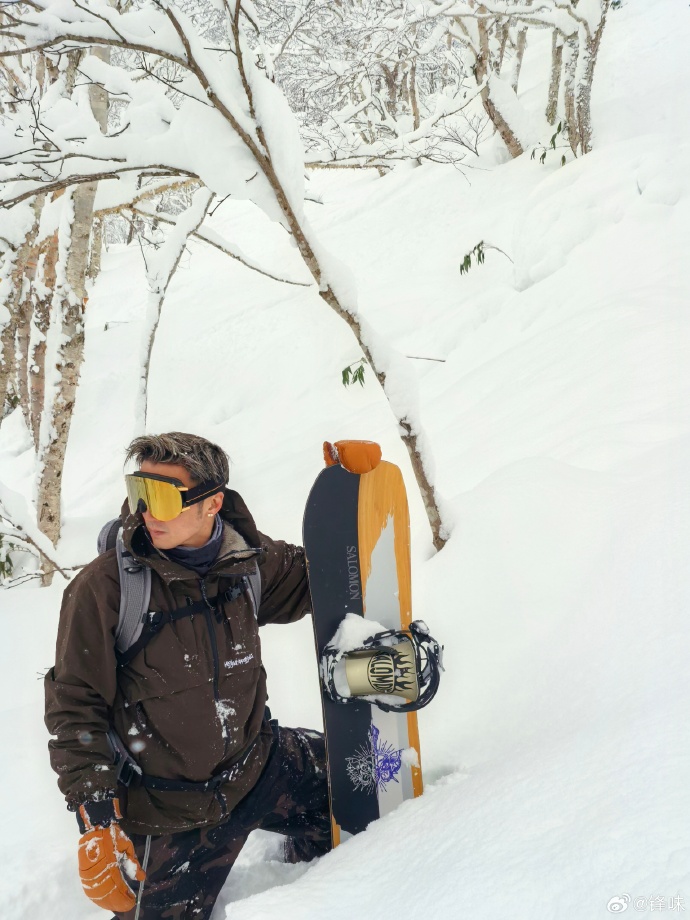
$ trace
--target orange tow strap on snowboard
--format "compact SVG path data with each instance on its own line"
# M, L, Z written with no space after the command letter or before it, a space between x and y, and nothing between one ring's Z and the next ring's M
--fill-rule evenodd
M136 880L143 881L146 876L135 853L133 843L116 822L106 827L93 827L84 808L80 807L80 812L87 829L80 839L78 857L80 877L84 893L99 907L115 913L124 913L134 908L136 904L136 898L126 878L131 873Z
M378 466L381 460L382 454L380 446L375 442L360 440L341 440L332 444L327 441L323 444L324 458L327 467L339 464L351 473L362 474L369 472Z

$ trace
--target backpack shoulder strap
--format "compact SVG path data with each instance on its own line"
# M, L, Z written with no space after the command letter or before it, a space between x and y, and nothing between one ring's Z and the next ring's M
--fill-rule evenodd
M115 547L117 535L122 525L120 518L115 518L104 524L99 533L97 540L97 550L99 555Z
M134 644L141 634L151 595L151 570L146 566L139 565L125 548L120 527L117 534L116 545L120 587L120 603L118 627L116 633L116 650L121 653L125 652Z

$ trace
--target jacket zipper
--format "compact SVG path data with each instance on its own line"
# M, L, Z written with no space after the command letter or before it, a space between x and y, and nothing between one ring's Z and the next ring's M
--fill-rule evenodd
M219 659L217 641L214 628L214 609L210 603L206 592L206 588L203 579L199 580L203 600L206 605L205 616L211 644L214 668L213 683L214 698L217 705L220 701L219 686ZM219 788L216 788L213 794L221 810L221 818L226 818L229 813L225 799ZM223 750L224 748L224 756L227 755L227 737L224 737ZM220 718L219 710L217 710L217 717Z
M218 648L215 633L213 619L214 610L209 601L203 579L200 579L200 586L203 599L206 605L205 616L211 644L214 668L213 683L214 698L217 703L220 700L219 691L219 663Z

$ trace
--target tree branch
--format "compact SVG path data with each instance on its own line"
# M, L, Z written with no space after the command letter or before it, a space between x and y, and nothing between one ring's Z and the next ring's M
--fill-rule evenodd
M279 282L296 286L311 287L313 284L295 281L277 276L251 263L227 247L222 241L211 238L207 233L200 228L190 234L190 235L204 242L242 264L251 270ZM158 212L150 212L134 207L125 208L137 215L162 222L172 226L176 225L175 221L164 217Z
M41 559L47 562L67 580L70 578L66 573L51 557L48 553L47 554L26 531L23 527L13 523L8 517L2 512L2 516L15 533L2 533L9 538L15 537L21 541L30 545L35 549Z
M123 167L116 171L79 175L71 175L57 181L46 183L8 199L0 200L0 207L11 208L17 204L32 197L37 194L54 192L75 185L110 179L121 179L121 173L130 172L142 172L142 165ZM171 177L176 175L199 180L198 176L182 170L178 171L168 166L151 165L146 167L146 175L163 178ZM149 169L161 170L161 173L148 173ZM33 181L26 177L21 177L22 181Z

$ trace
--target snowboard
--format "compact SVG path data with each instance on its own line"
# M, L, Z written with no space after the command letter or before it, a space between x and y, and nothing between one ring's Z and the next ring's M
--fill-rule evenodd
M411 577L408 504L402 474L396 465L381 460L375 468L365 473L354 473L337 464L325 468L316 479L306 503L303 533L312 602L313 621L318 662L347 614L355 614L376 623L373 633L382 625L387 629L407 629L411 621ZM346 704L332 700L321 684L327 755L333 846L365 829L369 823L386 814L406 800L421 795L423 788L416 712L387 712L361 698Z

